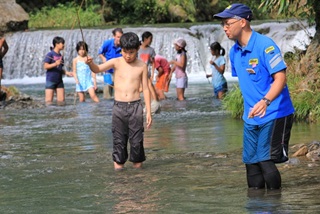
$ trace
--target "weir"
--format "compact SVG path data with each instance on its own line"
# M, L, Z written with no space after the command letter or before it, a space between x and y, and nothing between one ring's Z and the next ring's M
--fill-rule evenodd
M52 45L52 41L55 36L61 36L66 40L65 49L62 53L64 56L66 69L71 71L72 60L77 54L75 49L77 41L82 41L81 33L79 29L71 30L45 30L14 33L6 36L9 47L9 51L4 58L4 84L7 80L27 78L44 77L46 72L43 66L43 60ZM170 28L143 27L133 28L123 28L124 32L132 31L138 34L139 38L144 31L150 31L154 36L152 46L158 54L162 55L169 60L174 59L176 53L173 46L173 41L179 37L183 37L187 43L186 47L188 60L187 71L191 81L200 78L204 79L204 73L211 73L209 62L211 56L209 48L210 44L216 41L220 42L226 51L226 56L228 63L226 66L226 77L230 76L230 70L228 54L230 48L235 43L227 38L221 26L217 24L204 24L202 25L196 25L189 28L180 28L176 27ZM282 52L294 51L295 48L305 50L310 41L310 36L315 35L315 26L308 27L306 23L291 22L272 22L261 24L252 24L253 29L269 36L278 44ZM101 63L98 54L98 50L104 40L112 37L112 29L83 29L84 39L89 45L89 55L93 56L96 63Z

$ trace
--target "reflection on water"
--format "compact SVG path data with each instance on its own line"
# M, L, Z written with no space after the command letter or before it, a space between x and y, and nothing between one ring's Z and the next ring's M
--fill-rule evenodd
M249 193L246 186L245 169L241 159L242 121L232 119L220 109L220 102L211 98L211 84L190 84L186 92L187 100L183 102L175 101L175 90L170 88L169 99L162 102L162 113L155 116L152 128L145 131L145 144L147 159L144 170L133 170L129 162L123 172L114 172L111 156L112 149L111 126L111 118L112 100L103 100L98 104L90 102L73 105L73 96L68 97L66 107L53 106L42 109L0 110L0 213L317 213L320 207L318 198L320 189L319 163L311 163L302 157L299 164L279 164L283 182L283 190L276 192L257 191ZM294 124L291 144L306 143L318 138L319 129L317 125ZM23 86L19 85L19 89L40 99L44 96L43 85ZM67 92L73 92L73 85L67 85Z

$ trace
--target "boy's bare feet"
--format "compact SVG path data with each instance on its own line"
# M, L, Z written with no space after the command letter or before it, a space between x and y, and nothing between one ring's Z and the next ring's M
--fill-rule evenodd
M139 163L133 163L133 168L138 169L142 169L142 162L137 162Z
M114 163L114 169L117 171L125 169L124 168L124 164L119 164L115 162Z

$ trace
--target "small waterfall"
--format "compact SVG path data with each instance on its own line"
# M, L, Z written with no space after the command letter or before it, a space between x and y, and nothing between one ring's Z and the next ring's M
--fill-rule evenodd
M65 49L63 52L66 69L71 71L72 59L77 56L75 48L78 41L82 41L81 31L78 28L73 30L45 30L29 32L18 32L7 36L9 50L7 54L4 58L4 76L5 80L16 79L21 79L27 77L44 77L46 72L43 66L43 60L52 43L52 39L56 36L61 36L66 40ZM153 28L149 27L131 28L123 28L124 32L132 31L138 34L139 38L144 31L150 31L154 36L152 45L157 53L164 56L169 60L174 59L175 53L173 46L173 41L179 37L183 37L187 42L187 47L188 63L187 70L191 80L201 76L205 81L204 73L211 73L209 63L211 56L209 46L212 42L218 41L225 48L227 61L228 61L228 51L234 43L227 38L220 25L214 24L209 24L205 25L196 25L189 28ZM268 32L265 34L274 39L284 53L288 51L293 51L294 47L304 49L310 42L309 36L305 30L290 30L296 23L292 22L280 23L275 22L271 23L266 23L258 25L252 25L253 29L258 31L263 30ZM112 37L112 29L83 29L84 38L89 46L89 54L94 57L96 63L100 63L98 55L98 50L104 40ZM305 28L313 36L315 32L315 27ZM230 75L230 67L228 62L226 72L226 76Z

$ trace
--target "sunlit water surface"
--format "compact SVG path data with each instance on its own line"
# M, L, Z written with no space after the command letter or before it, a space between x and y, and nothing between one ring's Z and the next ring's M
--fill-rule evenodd
M303 158L293 159L287 163L278 165L282 175L283 187L282 192L247 191L244 165L241 161L242 121L233 119L221 109L220 102L211 97L211 85L206 82L191 84L186 91L187 100L182 102L175 101L175 90L173 84L168 95L169 99L162 102L162 112L154 116L153 127L145 132L145 147L147 158L143 170L133 170L131 163L126 163L126 171L114 172L112 159L111 112L113 100L103 100L98 104L92 103L89 98L86 103L74 103L72 94L74 90L74 84L66 84L66 91L70 94L67 98L67 105L63 107L53 106L40 109L7 110L0 108L0 213L320 213L320 186L319 182L320 176L319 163L310 162ZM310 142L318 138L319 129L318 125L294 124L290 145ZM15 85L23 92L31 95L36 99L43 100L44 95L43 84Z

